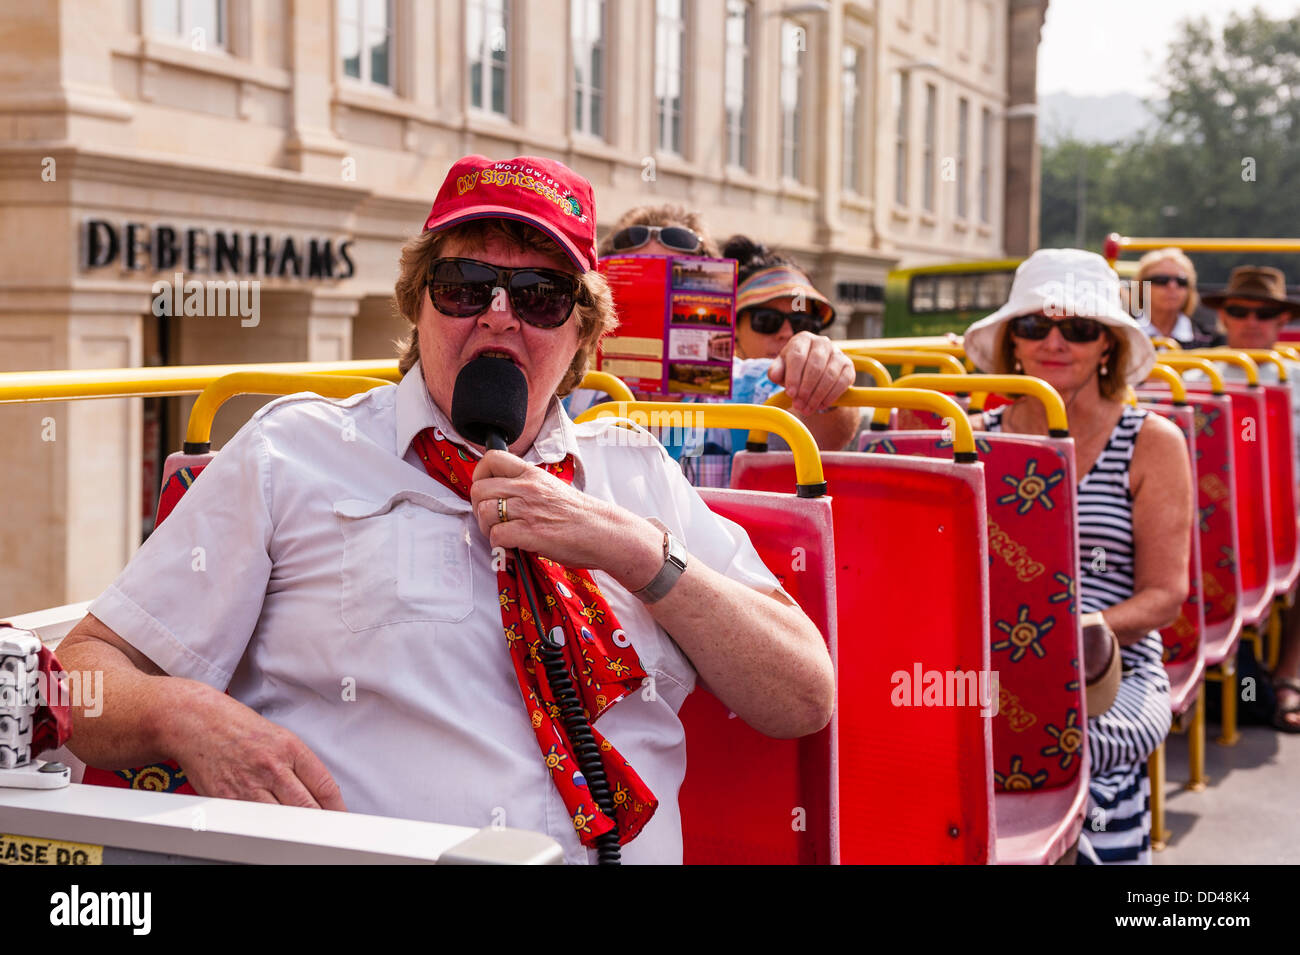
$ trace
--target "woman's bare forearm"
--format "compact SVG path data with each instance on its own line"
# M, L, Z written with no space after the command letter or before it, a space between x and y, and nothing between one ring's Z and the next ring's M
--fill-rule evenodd
M1136 644L1150 632L1171 625L1177 618L1179 610L1186 597L1185 591L1180 595L1176 592L1153 587L1141 590L1132 597L1102 611L1103 616L1123 647Z

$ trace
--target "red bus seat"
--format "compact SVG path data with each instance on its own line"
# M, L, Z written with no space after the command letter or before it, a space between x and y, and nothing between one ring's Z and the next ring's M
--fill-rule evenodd
M819 733L797 739L772 739L751 728L701 686L687 698L679 713L687 739L687 773L679 794L686 864L830 864L839 862L839 821L835 755L838 715ZM825 636L833 660L836 656L835 559L831 501L827 498L802 499L789 494L701 488L700 494L714 512L743 526L761 557Z
M1190 535L1189 568L1189 591L1176 622L1160 631L1164 647L1164 665L1171 683L1171 711L1176 714L1184 713L1196 700L1205 668L1204 611L1201 594L1202 565L1201 544L1201 530L1194 520ZM1196 416L1191 407L1184 405L1178 406L1162 401L1143 401L1142 405L1177 425L1187 441L1194 489L1199 487L1199 454L1195 444Z
M840 452L821 455L831 497L836 559L838 691L838 763L841 861L845 863L986 863L994 861L990 721L981 715L977 689L962 705L926 705L921 683L935 687L934 672L958 694L988 678L988 568L983 466L946 460L928 460ZM748 490L785 490L795 481L790 454L746 452L735 455L732 486Z
M1051 864L1072 846L1081 828L1087 792L1086 716L1080 670L1082 647L1076 593L1079 554L1077 535L1073 441L1024 435L980 432L976 442L985 465L989 552L991 665L999 674L1001 705L992 723L998 862ZM869 452L932 456L945 454L950 444L937 432L873 432L862 437L862 448Z
M1231 434L1234 450L1235 506L1238 528L1238 545L1235 551L1241 579L1241 617L1243 625L1258 625L1269 617L1274 590L1272 520L1270 498L1268 422L1265 394L1260 387L1229 381L1225 386L1225 392L1231 403ZM1210 387L1209 383L1188 382L1189 397L1207 393Z
M1260 386L1265 394L1270 465L1268 470L1274 553L1274 589L1278 597L1290 593L1300 576L1300 542L1297 538L1296 483L1298 476L1295 472L1293 421L1291 407L1294 397L1288 385L1265 384Z

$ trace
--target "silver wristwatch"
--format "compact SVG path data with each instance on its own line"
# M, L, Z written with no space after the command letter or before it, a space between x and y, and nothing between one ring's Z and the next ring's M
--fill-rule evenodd
M645 603L654 603L666 596L686 569L687 563L687 552L685 547L678 539L674 537L660 521L649 518L650 523L664 532L663 551L664 563L654 578L644 587L632 593Z

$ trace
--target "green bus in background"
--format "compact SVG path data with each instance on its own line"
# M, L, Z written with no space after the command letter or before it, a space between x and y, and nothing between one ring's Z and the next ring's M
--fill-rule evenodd
M949 332L961 335L970 324L1000 308L1007 301L1015 270L1024 259L1014 258L926 265L891 271L887 276L881 337L888 338L941 335ZM1117 262L1115 266L1122 278L1131 278L1136 269L1136 262Z

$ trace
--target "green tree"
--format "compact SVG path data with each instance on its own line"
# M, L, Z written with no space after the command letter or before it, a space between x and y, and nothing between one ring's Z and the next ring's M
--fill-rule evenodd
M1043 150L1042 244L1073 244L1079 162L1087 166L1086 244L1095 249L1108 231L1139 235L1290 237L1300 232L1300 151L1294 144L1300 129L1300 15L1274 20L1257 9L1230 15L1218 34L1204 18L1184 21L1170 47L1160 82L1164 97L1149 104L1159 122L1129 143L1098 147L1066 142ZM1198 266L1203 282L1223 282L1231 266L1245 262L1278 265L1300 281L1300 263L1295 256L1250 256L1199 256Z

